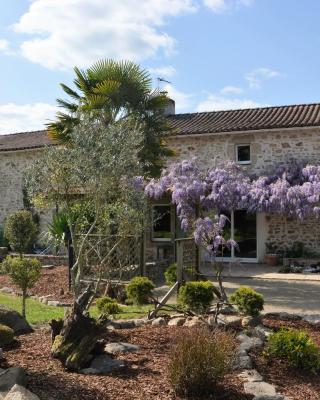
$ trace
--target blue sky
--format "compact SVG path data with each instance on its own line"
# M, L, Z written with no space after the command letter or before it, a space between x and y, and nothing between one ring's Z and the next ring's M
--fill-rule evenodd
M318 77L320 70L320 30L319 26L320 2L314 0L99 0L9 0L2 7L0 19L0 134L25 130L42 129L45 122L53 117L56 110L55 99L62 96L59 82L71 84L73 76L72 68L76 65L84 68L101 58L133 59L151 71L156 86L156 77L161 76L172 83L161 86L175 99L177 112L206 111L223 109L316 102L320 101L320 81Z

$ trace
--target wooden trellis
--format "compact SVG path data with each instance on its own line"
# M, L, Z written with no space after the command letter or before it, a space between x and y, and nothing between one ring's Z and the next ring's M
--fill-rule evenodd
M108 236L96 234L92 234L87 236L80 261L83 267L84 273L84 279L120 280L129 280L134 276L142 273L144 260L143 253L143 242L140 237L130 236L121 237L116 235Z

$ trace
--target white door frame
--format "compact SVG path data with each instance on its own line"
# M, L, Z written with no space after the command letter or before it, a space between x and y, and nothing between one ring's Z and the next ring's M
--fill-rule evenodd
M235 254L235 250L232 246L231 251L231 257L218 257L214 258L218 261L223 262L233 262L237 260L240 262L247 263L258 263L259 256L258 251L259 247L258 246L258 221L257 214L255 214L256 216L256 257L254 258L245 258L237 257ZM230 219L231 227L231 239L235 238L234 237L234 213L232 210Z

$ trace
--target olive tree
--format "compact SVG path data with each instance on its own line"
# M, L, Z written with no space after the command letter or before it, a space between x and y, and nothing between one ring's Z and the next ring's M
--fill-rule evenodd
M81 261L86 244L90 235L102 233L120 238L115 247L121 242L121 237L128 235L140 235L144 228L146 200L142 190L138 190L140 186L140 176L142 172L142 166L137 156L142 144L143 138L139 125L128 119L116 122L107 126L98 120L93 121L84 117L79 126L72 131L72 144L64 146L55 146L47 149L43 157L34 164L28 172L26 183L28 194L37 207L52 207L58 204L60 209L70 217L68 221L75 254L75 260L72 270L72 281L75 292L79 293L80 281L83 276L84 267Z

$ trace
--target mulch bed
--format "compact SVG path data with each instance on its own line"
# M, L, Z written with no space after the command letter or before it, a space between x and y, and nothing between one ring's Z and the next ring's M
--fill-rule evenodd
M284 361L276 359L268 359L262 355L261 349L253 351L251 354L254 366L263 377L266 382L273 384L276 386L277 391L293 400L320 400L320 378L319 374L299 370L290 366ZM269 319L264 319L264 325L270 328L277 330L281 328L292 328L307 331L320 348L320 324L315 325L302 321L284 320L267 318Z
M73 294L69 292L68 283L68 268L65 266L59 266L52 269L42 269L41 273L41 277L37 283L34 288L29 290L30 295L42 296L51 295L52 300L57 300L65 302L73 302ZM20 291L11 283L10 278L6 275L0 275L0 287L9 287L14 289L18 292Z
M89 376L68 372L63 369L59 361L50 358L51 339L49 330L39 329L32 334L19 336L17 347L5 351L7 363L0 367L19 365L27 370L29 379L29 389L44 400L68 400L72 399L81 400L126 400L139 399L144 400L157 399L161 400L176 399L183 399L174 395L171 391L166 372L171 347L176 335L183 335L183 330L189 328L160 326L160 327L143 326L135 329L110 332L106 338L110 341L120 341L127 342L141 346L140 350L136 353L127 353L117 357L125 359L126 367L121 372L106 376ZM243 383L236 377L237 373L233 373L226 376L214 397L206 396L205 399L226 400L251 400L252 396L245 395L243 391Z

